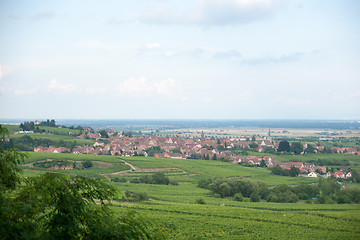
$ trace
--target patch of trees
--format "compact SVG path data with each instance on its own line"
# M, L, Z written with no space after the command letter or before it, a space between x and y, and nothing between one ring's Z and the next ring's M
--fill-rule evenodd
M217 179L203 179L198 182L198 187L208 189L214 194L218 195L222 198L229 197L233 197L236 193L241 193L243 197L249 197L253 194L257 194L257 192L260 187L261 183L253 183L248 180L236 178L232 179L219 178Z
M178 185L178 183L169 179L164 173L160 172L156 172L150 175L146 175L138 179L138 178L130 180L131 183L140 183L151 184L155 184L170 185L168 184L174 185Z
M272 168L271 169L272 174L276 175L287 176L295 177L299 175L300 171L300 169L295 167L291 167L291 169L284 169L282 168L278 165L277 165Z
M74 161L64 160L50 160L52 161L47 161L37 162L33 164L33 166L43 168L52 168L57 167L61 168L71 166L74 168L76 167L76 165Z
M309 203L313 202L322 204L325 203L360 203L360 189L342 189L338 182L334 179L319 179L319 185L305 185L305 184L292 187L284 184L271 188L266 187L264 183L255 183L242 179L227 179L223 178L221 179L203 179L198 182L198 187L208 189L216 196L223 198L227 197L231 197L236 201L242 201L246 198L253 202L257 202L263 200L268 202L289 203L294 203L300 200L305 200Z
M46 121L40 121L42 122L38 125L41 126L56 127L56 122L53 118L52 120L47 119Z
M165 151L159 146L156 146L152 147L145 149L145 151L148 155L150 157L154 157L154 154L157 153L162 153Z
M100 133L102 139L103 138L109 138L108 134L106 130L99 130L98 133Z
M138 193L130 191L125 191L125 197L124 197L120 200L130 202L135 202L148 201L149 199L148 195L147 194L142 192Z
M34 122L30 121L32 122L27 122L21 123L19 127L22 129L24 130L22 131L33 131L35 128Z
M289 142L284 140L285 141L280 141L279 144L277 151L280 152L290 152L290 144Z
M86 160L83 162L82 163L83 168L91 168L93 165L92 161L88 160Z

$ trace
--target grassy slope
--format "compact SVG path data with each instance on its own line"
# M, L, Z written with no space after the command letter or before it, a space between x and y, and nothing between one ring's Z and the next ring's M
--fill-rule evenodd
M84 139L79 139L75 137L71 136L58 135L48 134L13 134L9 136L11 137L9 138L20 138L25 135L29 136L34 139L49 139L54 141L58 141L62 140L65 142L73 142L75 141L77 145L92 145L96 142Z

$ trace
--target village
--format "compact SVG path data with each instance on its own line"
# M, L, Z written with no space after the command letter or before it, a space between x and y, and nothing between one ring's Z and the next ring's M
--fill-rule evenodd
M274 152L278 151L279 145L281 141L276 141L270 136L264 137L232 139L207 139L202 132L201 137L188 137L184 138L175 136L170 137L162 136L150 136L146 135L134 136L130 136L125 133L118 133L111 130L107 130L105 139L100 132L93 131L90 127L83 127L85 133L78 136L79 139L91 139L96 141L92 146L77 146L72 149L64 147L45 147L39 146L34 148L34 152L66 153L100 155L133 156L140 156L162 158L183 159L190 158L210 160L219 160L250 166L264 166L272 168L278 165L283 169L288 170L295 168L300 170L298 176L311 177L322 177L326 178L331 177L345 179L351 177L351 171L339 171L331 172L324 166L317 166L314 164L305 164L301 162L284 162L275 160L273 157L267 156L260 157L235 153L231 150L251 150L255 152L264 153L269 152L269 149ZM334 147L330 150L337 153L343 153L359 155L360 153L357 149L351 148L346 148ZM325 146L314 146L310 149L315 153L324 150ZM308 143L302 143L302 155L308 148Z

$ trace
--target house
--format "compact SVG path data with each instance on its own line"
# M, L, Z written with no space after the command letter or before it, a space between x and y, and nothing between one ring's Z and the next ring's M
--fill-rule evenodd
M97 146L103 147L104 145L104 143L99 142L101 143L97 142L96 142L92 145L95 147L99 147Z
M314 172L309 172L311 173L307 174L307 177L317 177L320 175L318 173Z
M336 178L340 178L344 179L345 178L345 174L343 172L339 171L337 172L336 172L332 175Z
M348 172L345 176L345 178L351 178L352 176L351 172Z
M353 148L345 148L345 152L348 154L357 154L358 150L357 152L357 149Z
M36 120L34 123L34 125L39 125L40 123L40 121Z

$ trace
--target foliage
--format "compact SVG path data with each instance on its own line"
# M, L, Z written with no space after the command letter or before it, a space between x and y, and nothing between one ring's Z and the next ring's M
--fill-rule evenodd
M171 183L170 179L166 176L165 175L164 173L160 172L156 172L151 175L146 175L140 178L139 181L140 183L155 184L162 184L167 185Z
M297 155L301 154L303 151L303 144L300 142L293 142L291 145L291 149L290 147L291 152L292 152Z
M195 203L198 204L202 204L202 205L206 204L205 200L203 198L199 198L197 199L196 199Z
M285 141L280 141L279 144L277 151L280 152L290 152L290 146L289 142L284 140Z
M43 168L54 168L56 166L62 168L60 167L74 166L74 162L73 161L65 160L52 160L50 161L43 161L34 163L33 166Z
M109 138L108 133L104 130L99 130L98 133L100 133L102 138Z
M149 198L147 194L142 192L141 193L137 193L130 191L125 191L125 193L126 199L122 199L125 201L125 200L130 202L134 202L147 201L149 200Z
M155 146L153 147L152 147L145 149L145 151L148 155L149 157L153 157L155 153L162 153L165 151L159 146Z
M26 178L23 185L17 185L19 177L19 170L18 165L25 156L12 149L8 150L0 149L2 156L0 176L1 183L0 200L0 234L2 239L163 239L164 235L159 231L153 231L150 224L132 213L123 215L119 218L114 216L107 206L107 202L117 195L116 189L105 182L80 176L70 177L62 174L46 173L41 176Z
M93 163L89 160L84 160L86 161L82 162L82 166L85 168L89 168L93 166Z
M279 165L277 165L272 168L271 169L271 173L275 175L286 176L296 177L300 173L300 169L297 168L293 166L290 170L281 168Z

